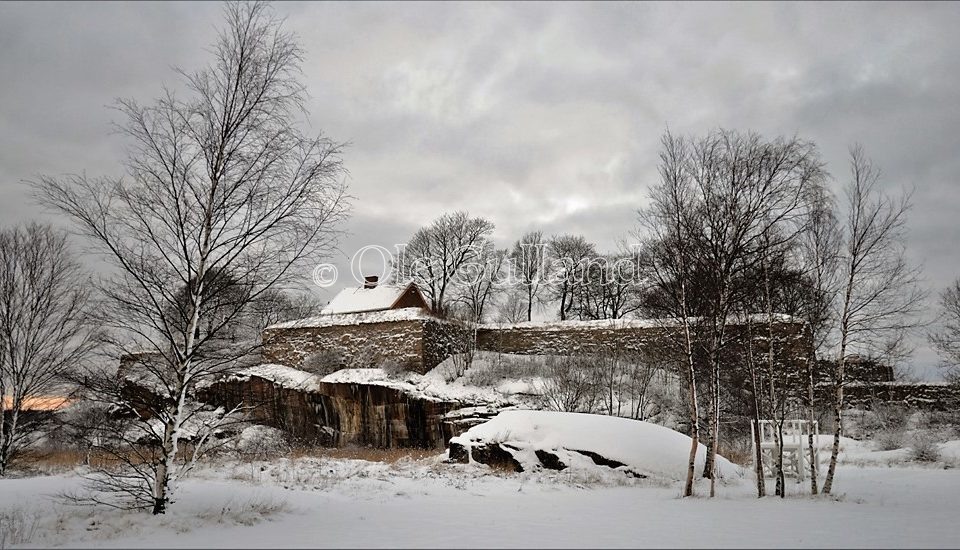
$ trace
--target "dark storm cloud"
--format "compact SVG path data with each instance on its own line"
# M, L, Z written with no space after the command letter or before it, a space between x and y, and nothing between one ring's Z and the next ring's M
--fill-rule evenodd
M308 56L303 71L311 95L309 128L351 143L345 154L355 209L344 251L371 243L391 247L444 210L465 209L494 220L498 244L505 245L528 229L582 233L609 250L632 229L648 185L656 180L657 140L666 126L679 133L701 133L719 126L756 130L766 135L796 135L816 141L839 184L846 177L845 157L848 145L857 140L881 166L887 187L913 186L915 207L910 221L912 258L923 262L930 288L940 288L960 273L956 213L960 207L960 40L954 30L960 17L959 4L686 4L278 3L275 9L300 36ZM213 3L2 3L0 11L0 215L6 221L21 221L38 215L20 181L41 173L118 174L123 141L107 133L116 114L104 108L116 97L155 98L162 84L176 84L172 66L195 67L201 62L220 13ZM926 369L934 359L924 350L917 359Z

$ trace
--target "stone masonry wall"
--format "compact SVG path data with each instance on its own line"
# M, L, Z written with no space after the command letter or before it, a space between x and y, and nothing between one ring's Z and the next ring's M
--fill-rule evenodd
M514 354L541 355L585 354L600 353L614 349L627 352L667 355L678 349L682 334L679 328L651 326L637 323L598 323L563 322L543 325L514 325L501 328L494 325L481 326L477 332L477 349ZM778 322L773 325L773 336L777 363L793 372L803 372L812 342L809 331L802 322ZM729 325L727 336L729 344L725 354L733 361L742 363L745 356L746 330L745 325ZM754 325L752 335L754 343L754 354L759 356L767 351L766 326Z
M960 386L943 383L923 383L867 382L863 383L848 384L844 388L844 403L847 408L870 409L876 403L898 404L922 410L937 411L957 410L960 406ZM831 385L825 384L817 387L817 399L824 404L831 402L833 389Z
M417 319L293 328L269 328L264 331L262 356L265 363L274 363L301 369L318 354L324 354L321 361L328 362L331 370L338 368L361 368L381 366L384 362L393 361L412 371L424 373L434 368L452 354L464 350L473 334L467 327L459 323L426 317Z
M472 330L466 326L459 323L446 321L427 321L424 326L423 353L423 358L425 370L430 370L442 362L452 354L464 352L470 344L470 340L474 337Z
M424 360L424 320L404 320L350 325L339 325L315 327L266 329L263 334L262 361L302 369L311 356L318 353L329 354L325 359L334 363L341 368L351 367L358 368L379 366L386 361L393 361L410 370L423 373L435 366Z

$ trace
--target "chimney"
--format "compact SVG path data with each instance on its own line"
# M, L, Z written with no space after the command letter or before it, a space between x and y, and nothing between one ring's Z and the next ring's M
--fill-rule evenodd
M364 277L364 284L363 289L372 289L376 287L378 282L378 276L374 275L369 275Z

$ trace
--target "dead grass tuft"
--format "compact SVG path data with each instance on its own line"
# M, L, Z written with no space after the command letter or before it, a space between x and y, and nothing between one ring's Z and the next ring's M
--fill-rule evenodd
M314 447L295 447L287 456L292 459L307 458L350 459L393 464L403 460L416 461L422 460L438 454L436 451L418 448L394 448L388 449L358 446L349 446L338 448Z

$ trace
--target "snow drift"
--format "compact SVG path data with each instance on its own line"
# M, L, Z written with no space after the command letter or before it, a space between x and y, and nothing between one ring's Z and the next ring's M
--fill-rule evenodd
M451 458L465 459L482 462L477 453L489 456L491 446L499 447L494 453L506 453L524 469L538 465L556 468L558 459L562 468L590 463L614 467L636 475L674 480L685 479L691 441L688 436L665 427L641 421L617 417L590 414L525 410L502 411L495 417L450 440ZM743 469L718 455L717 468L721 478L739 478L745 474ZM700 443L697 453L697 476L701 475L707 447Z

